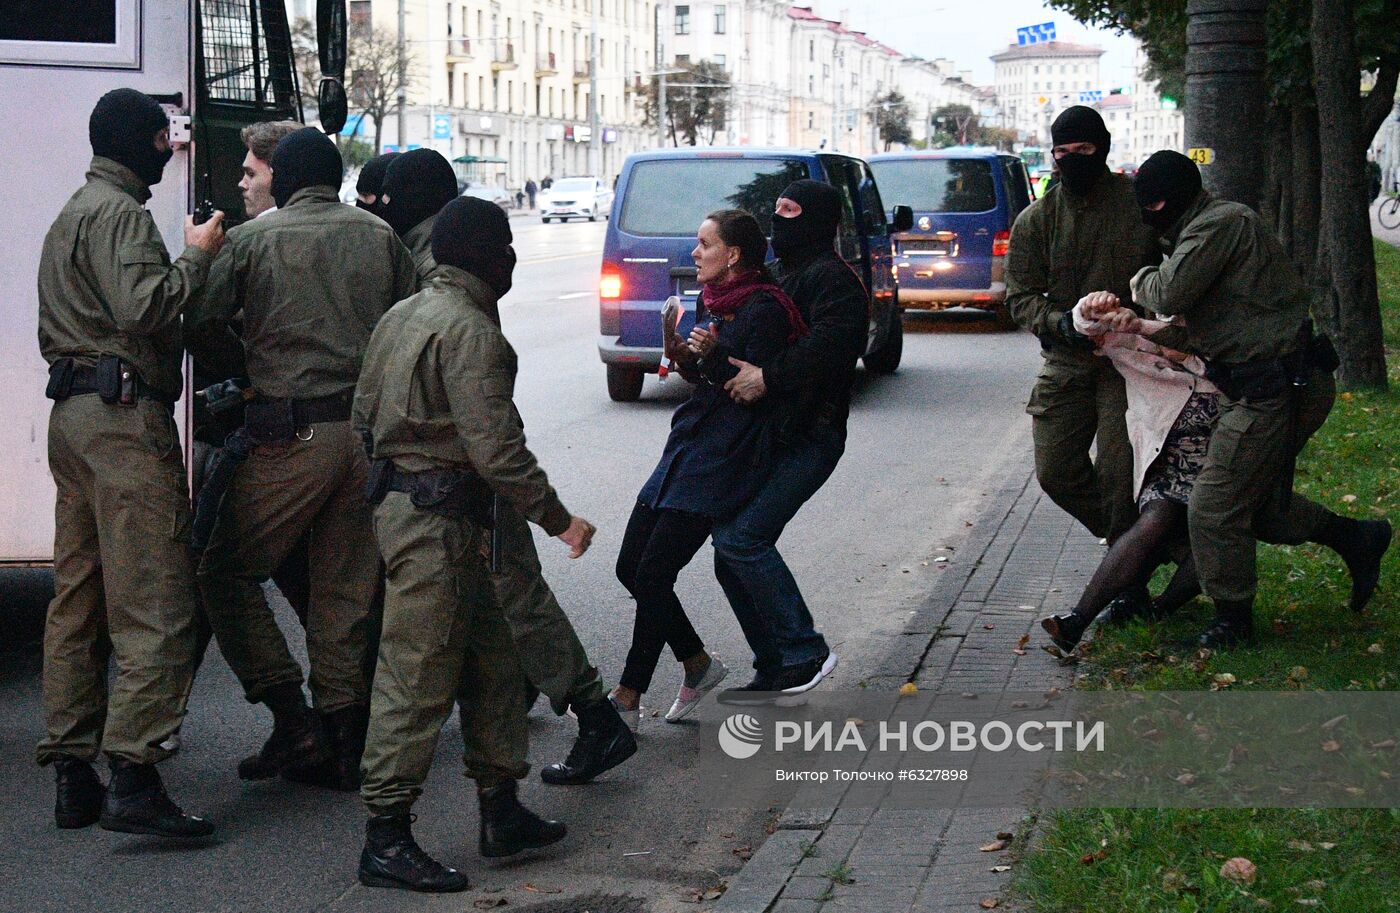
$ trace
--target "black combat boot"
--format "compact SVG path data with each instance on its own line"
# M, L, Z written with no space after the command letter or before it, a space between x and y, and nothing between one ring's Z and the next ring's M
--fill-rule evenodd
M1358 521L1333 514L1328 516L1316 541L1333 549L1343 558L1352 579L1350 606L1353 611L1360 612L1364 610L1379 582L1381 559L1389 547L1393 531L1390 523L1385 520L1370 520Z
M446 893L463 891L469 887L469 879L458 871L437 862L418 846L411 832L412 815L406 812L399 814L374 816L368 819L366 827L366 842L361 856L358 873L359 881L366 886L396 888L429 893Z
M315 766L289 766L282 771L282 777L290 781L348 792L357 791L361 782L360 765L364 749L369 715L369 706L359 704L348 706L329 713L319 715L322 727L330 744L331 758Z
M1213 650L1226 649L1251 641L1253 635L1252 600L1215 600L1216 615L1211 626L1198 639L1198 646Z
M110 759L111 776L100 816L100 826L106 830L127 833L155 835L175 839L196 839L213 834L213 825L205 819L187 814L168 797L154 764L139 764L115 757Z
M543 819L519 803L517 796L517 780L508 780L498 786L478 790L480 813L480 853L485 858L498 858L514 855L525 850L544 847L562 840L568 831L561 821Z
M262 700L274 714L274 730L257 754L239 761L238 770L240 778L247 780L262 780L274 777L289 767L315 767L330 759L331 754L318 717L306 704L299 685L287 684L268 689Z
M1041 625L1051 638L1052 642L1061 650L1066 653L1073 651L1081 640L1089 624L1088 620L1079 614L1071 613L1050 616L1041 620Z
M637 751L636 738L607 698L576 709L579 722L579 734L565 761L550 765L541 771L541 780L552 785L575 785L588 782L602 773L620 764Z
M88 761L64 753L53 761L56 774L55 820L59 828L68 829L84 828L97 822L101 814L105 789L93 767Z

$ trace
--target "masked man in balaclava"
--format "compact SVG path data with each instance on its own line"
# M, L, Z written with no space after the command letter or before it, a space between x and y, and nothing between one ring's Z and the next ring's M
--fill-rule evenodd
M1132 279L1135 300L1149 312L1183 317L1185 325L1154 334L1152 339L1206 359L1208 376L1222 392L1219 418L1187 507L1190 538L1203 590L1215 604L1216 618L1199 642L1207 648L1228 647L1252 636L1252 608L1256 587L1256 541L1295 545L1309 540L1330 547L1342 556L1352 577L1351 608L1361 611L1374 591L1392 532L1389 521L1344 519L1292 490L1295 455L1325 420L1335 398L1336 353L1327 338L1313 335L1309 312L1310 293L1271 230L1256 212L1242 204L1216 199L1203 189L1198 167L1181 153L1161 150L1144 162L1134 183L1142 220L1167 243L1169 254L1160 267L1146 267Z
M1114 540L1134 522L1133 457L1125 421L1126 397L1125 384L1108 359L1096 356L1092 341L1075 331L1070 313L1080 298L1094 291L1111 291L1127 303L1128 282L1140 268L1161 260L1155 237L1141 222L1129 179L1107 168L1111 138L1097 110L1077 105L1062 112L1051 125L1057 184L1016 218L1006 262L1007 306L1015 321L1038 337L1043 361L1026 410L1031 415L1037 479L1044 493L1096 536ZM1145 580L1114 602L1109 617L1119 621L1149 606Z
M36 759L57 769L56 823L62 828L81 828L99 821L105 829L182 839L209 835L213 825L186 814L167 797L155 765L171 753L160 745L179 727L195 665L195 598L193 573L184 543L171 533L189 524L190 504L180 440L171 412L183 389L180 321L224 242L221 212L200 226L185 220L185 251L172 263L146 203L172 155L166 113L153 99L129 88L104 94L91 114L89 129L93 155L86 182L66 204L44 240L38 275L40 351L51 367L47 395L55 401L48 428L50 469L58 490L54 558L56 596L48 607L43 675L46 732ZM112 777L105 791L92 765L100 753L107 755ZM108 672L112 659L117 673L109 689Z
M499 561L490 575L496 598L510 630L531 691L526 697L527 706L535 693L545 693L557 715L571 709L579 721L579 736L566 761L546 767L541 776L554 786L585 783L634 754L636 741L608 698L605 684L544 577L527 519L502 498L495 522ZM433 256L432 235L440 210L458 196L455 174L446 159L434 150L412 150L393 161L383 184L386 218L400 234L413 256L421 284L438 265ZM473 273L505 291L515 264L513 248L505 247L490 258L481 258L473 265ZM498 297L490 302L487 316L499 327Z
M480 811L480 851L484 857L502 857L562 840L565 825L541 819L519 804L515 785L527 772L526 685L509 628L496 601L488 571L492 494L582 556L589 546L595 528L566 509L526 444L521 420L512 400L517 357L491 316L510 285L514 261L508 218L495 204L463 196L439 213L430 238L435 265L421 292L395 306L378 325L370 341L355 398L355 424L373 443L372 496L378 545L389 574L361 792L370 815L358 875L363 884L433 892L463 891L467 877L434 861L414 842L410 813L431 767L438 735L455 702L459 703L467 776L477 782Z
M363 166L358 176L356 186L357 199L355 205L378 216L383 217L381 196L384 179L389 165L400 153L384 153L372 159Z
M748 403L771 397L777 416L777 448L769 481L735 518L712 529L716 574L754 654L755 675L747 685L722 692L719 701L732 704L761 704L776 700L779 694L809 691L836 667L837 658L816 628L793 575L775 546L787 523L828 479L844 452L851 394L857 360L865 353L869 299L859 278L834 250L842 213L841 194L829 184L801 179L788 186L777 201L770 241L778 259L775 277L799 309L811 332L760 368L732 359L741 370L725 387L736 402Z
M186 324L192 339L228 331L228 321L241 310L240 336L246 353L247 376L257 396L247 404L244 431L253 448L231 482L198 574L206 609L220 648L251 702L265 703L273 714L273 732L259 752L238 765L243 779L262 779L332 761L340 772L333 786L356 789L370 694L364 663L369 633L369 607L378 583L378 564L364 488L368 466L363 443L350 424L351 403L365 347L381 315L416 289L412 260L388 224L338 200L343 165L334 144L316 129L305 128L280 140L272 155L272 193L279 210L229 231L229 242L213 266L205 299ZM301 673L259 587L304 537L309 543L309 591L306 627L310 688L319 717L306 707Z

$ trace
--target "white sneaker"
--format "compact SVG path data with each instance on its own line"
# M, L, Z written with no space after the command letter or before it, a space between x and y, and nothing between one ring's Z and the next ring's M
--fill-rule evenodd
M729 671L717 655L711 653L710 658L711 662L704 675L695 687L689 687L683 683L673 704L665 716L665 720L672 723L676 722L688 715L707 693L716 687L727 675Z

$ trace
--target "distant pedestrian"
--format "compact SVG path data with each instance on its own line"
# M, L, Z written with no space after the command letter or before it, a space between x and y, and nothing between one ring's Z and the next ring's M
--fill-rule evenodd
M536 199L539 188L534 179L527 179L524 189L528 197L530 210L536 209Z
M524 207L525 195L524 190L517 190L515 194L516 207L519 209Z
M550 189L553 185L553 181L552 177L547 175L541 182L541 189L546 190Z

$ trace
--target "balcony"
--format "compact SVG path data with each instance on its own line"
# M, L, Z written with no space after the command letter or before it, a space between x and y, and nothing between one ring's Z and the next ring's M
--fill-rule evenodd
M448 58L472 58L472 48L470 39L458 39L454 38L447 41L448 46L447 53Z
M537 56L535 68L535 78L557 75L557 65L556 54L553 52L539 52Z
M492 67L493 72L516 69L517 65L513 44L509 43L502 44L497 43L493 56Z
M624 94L628 96L642 93L644 89L643 77L639 73L634 75L632 79L624 82Z
M589 81L593 72L593 65L592 61L575 60L574 69L573 81L576 85L584 83Z

